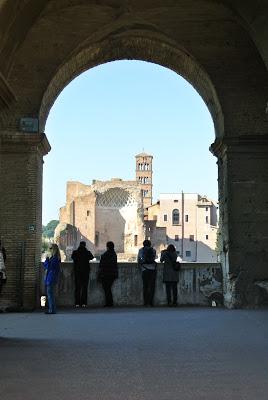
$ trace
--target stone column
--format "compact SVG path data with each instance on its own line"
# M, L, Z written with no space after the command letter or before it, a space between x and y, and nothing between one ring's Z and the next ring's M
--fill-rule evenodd
M26 309L31 309L36 306L39 284L40 256L41 252L42 204L42 183L43 157L51 148L44 133L1 132L0 137L0 234L3 244L7 251L7 282L2 291L0 298L0 306L5 308Z
M261 305L264 301L267 295L265 288L268 278L268 136L261 135L259 136L247 136L218 140L211 146L211 150L218 158L219 182L220 226L221 261L223 266L224 284L224 293L225 305L230 308L253 307Z

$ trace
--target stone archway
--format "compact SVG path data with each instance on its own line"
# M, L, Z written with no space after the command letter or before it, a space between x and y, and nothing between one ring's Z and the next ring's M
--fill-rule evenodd
M84 0L38 1L27 0L23 2L4 0L0 3L0 21L5 19L5 32L0 31L0 147L1 154L0 173L1 182L0 211L0 235L5 239L9 252L9 284L5 291L6 304L20 304L26 307L32 307L34 303L39 260L39 246L41 227L42 156L50 149L43 131L48 113L59 92L76 76L87 69L105 62L122 59L137 59L157 63L173 70L186 78L202 96L210 111L215 125L216 139L212 149L219 161L219 185L222 228L222 257L225 280L225 300L228 307L250 306L261 303L263 294L258 283L268 279L267 264L267 207L264 194L268 193L267 180L267 139L268 121L265 112L268 95L268 82L265 64L265 49L258 50L259 43L263 44L261 32L254 36L248 12L238 1L231 8L228 1L213 2L205 0L196 4L196 0L190 0L186 3L161 1L144 3L140 1L126 2L122 0L90 2ZM38 132L21 132L19 126L21 117L37 118L40 123ZM21 300L16 299L19 291Z
M44 94L41 104L39 114L40 128L43 132L48 114L54 102L59 94L70 81L83 72L100 64L113 61L126 59L131 60L140 60L155 63L172 70L186 79L198 92L205 102L212 116L214 124L216 137L222 137L224 133L224 118L220 103L215 89L211 80L206 72L197 61L184 50L179 48L176 44L163 35L148 33L148 31L134 30L130 30L129 32L119 33L94 43L84 43L81 49L65 63L60 67L49 84Z

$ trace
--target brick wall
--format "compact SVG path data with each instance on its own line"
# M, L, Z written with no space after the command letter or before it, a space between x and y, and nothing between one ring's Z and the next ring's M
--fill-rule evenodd
M42 200L42 155L49 150L49 146L44 135L32 134L15 133L0 136L1 140L0 155L1 155L0 172L1 183L0 190L0 235L7 252L7 282L3 289L0 299L0 305L4 306L15 307L33 308L38 294L39 268L41 245L41 222Z

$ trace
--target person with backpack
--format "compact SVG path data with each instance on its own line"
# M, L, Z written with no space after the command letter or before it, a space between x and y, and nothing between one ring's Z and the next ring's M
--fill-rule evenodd
M166 287L166 293L168 306L177 306L177 295L178 293L177 288L177 284L179 280L179 274L180 264L177 260L177 253L175 248L173 244L169 244L166 250L161 251L160 262L164 262L163 273L163 281Z
M156 253L155 249L151 245L151 240L144 240L143 247L139 250L137 259L138 265L141 268L142 272L143 288L143 292L144 306L153 306L153 302L155 289L156 274L157 268L157 264L155 261L156 257Z

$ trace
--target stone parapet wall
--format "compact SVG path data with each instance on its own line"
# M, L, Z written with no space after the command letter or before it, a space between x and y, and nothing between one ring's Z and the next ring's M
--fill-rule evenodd
M180 280L178 284L178 303L185 305L197 305L204 306L211 305L213 300L218 304L222 304L222 272L220 263L199 264L195 263L183 263L180 273ZM140 269L136 263L119 263L119 279L115 281L113 288L114 304L120 306L139 306L143 304L142 291L142 278ZM57 303L60 306L74 306L74 280L73 263L62 263L62 267L59 285L58 284ZM91 269L88 293L88 306L102 306L104 303L104 295L100 283L97 282L98 263L91 263ZM154 301L155 305L165 305L166 301L165 286L162 280L163 272L163 264L157 264L157 278L155 296ZM44 294L44 286L41 282L41 295Z

